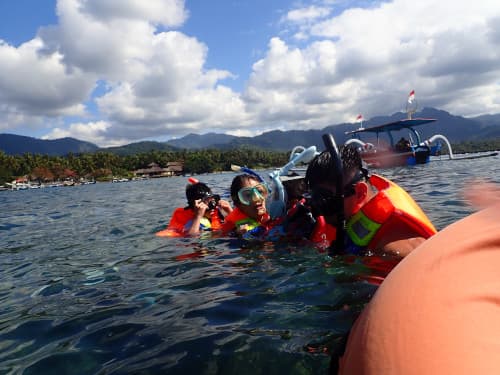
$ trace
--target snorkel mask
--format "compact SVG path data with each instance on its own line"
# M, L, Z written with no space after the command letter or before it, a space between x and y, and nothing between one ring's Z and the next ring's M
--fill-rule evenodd
M250 205L254 200L255 197L259 200L266 200L269 193L269 190L267 186L264 182L263 182L251 187L247 187L241 188L238 192L238 198L240 203L244 205Z
M321 187L315 187L310 194L312 208L318 215L327 216L338 216L337 207L335 202L337 195L335 191ZM350 180L343 188L343 195L344 199L353 195L356 193L355 186L358 182L368 178L368 172L365 168L361 168Z

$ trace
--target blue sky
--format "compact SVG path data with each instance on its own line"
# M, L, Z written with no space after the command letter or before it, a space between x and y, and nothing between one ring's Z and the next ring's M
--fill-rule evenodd
M366 119L403 110L409 92L414 89L420 107L431 106L467 117L500 112L500 4L495 0L468 2L423 0L365 1L331 0L217 0L150 0L142 2L122 0L0 0L0 133L11 133L49 139L69 136L104 146L119 145L148 139L162 141L192 133L218 132L239 135L254 135L271 130L322 128L328 125L354 121L359 113Z

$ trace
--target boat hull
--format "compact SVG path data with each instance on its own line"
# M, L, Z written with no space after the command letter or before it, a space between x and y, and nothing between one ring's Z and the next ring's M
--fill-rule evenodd
M400 152L390 149L376 149L364 151L361 152L361 156L364 162L368 164L369 167L374 168L388 168L400 166L405 166L428 163L430 158L430 150L425 147L418 147L410 151Z

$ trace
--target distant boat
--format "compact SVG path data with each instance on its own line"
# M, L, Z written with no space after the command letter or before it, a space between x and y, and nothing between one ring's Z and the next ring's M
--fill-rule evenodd
M376 168L385 168L399 166L422 164L429 162L431 155L438 155L441 149L441 143L431 144L436 140L440 139L449 145L448 139L441 135L437 135L428 140L422 141L420 136L415 127L436 121L436 119L426 118L408 118L377 126L365 128L361 128L345 133L354 137L346 141L346 145L353 144L357 145L361 153L363 160L370 166ZM359 136L361 133L375 133L378 142L375 144L362 141ZM406 129L410 132L409 140L403 137L396 143L391 132L398 131ZM380 142L380 134L386 135L387 140L385 143Z
M404 166L429 163L431 156L437 156L441 154L441 149L443 144L447 145L448 151L449 159L470 159L489 156L495 156L497 153L457 158L453 154L451 146L447 138L443 135L437 134L423 141L415 127L430 123L436 121L436 119L430 118L411 118L417 109L417 102L415 98L415 91L413 90L409 93L406 109L408 118L372 127L364 128L362 122L363 118L362 115L357 115L356 122L360 124L359 129L344 133L353 137L346 141L344 145L356 145L361 154L363 160L372 168L388 168L398 166ZM360 138L362 133L374 133L376 136L376 144L365 142ZM403 137L395 142L392 132L400 131L405 129L409 131L409 140ZM386 141L379 139L382 133L385 137Z
M446 144L448 151L448 158L451 160L474 159L499 155L498 152L485 153L474 155L469 155L457 157L453 154L452 148L447 138L443 135L437 134L426 140L422 140L415 127L436 121L436 119L424 118L410 118L368 128L361 128L345 133L354 136L345 142L346 145L352 144L357 145L363 160L372 168L387 168L399 166L408 166L427 163L431 160L430 156L437 156L441 155L442 144ZM375 133L377 138L377 145L362 141L359 136L361 133ZM408 129L410 134L409 139L402 138L396 143L393 137L392 132L398 131ZM379 137L381 133L385 135L389 143L382 144Z

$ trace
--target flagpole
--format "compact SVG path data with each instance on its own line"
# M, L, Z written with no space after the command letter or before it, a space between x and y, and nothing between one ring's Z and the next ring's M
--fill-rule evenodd
M356 122L360 123L360 125L358 129L358 130L362 130L364 129L363 126L363 116L360 114L359 114L356 119Z
M413 90L409 93L406 108L406 110L408 119L412 120L412 116L417 110L417 102L415 98L415 90Z

